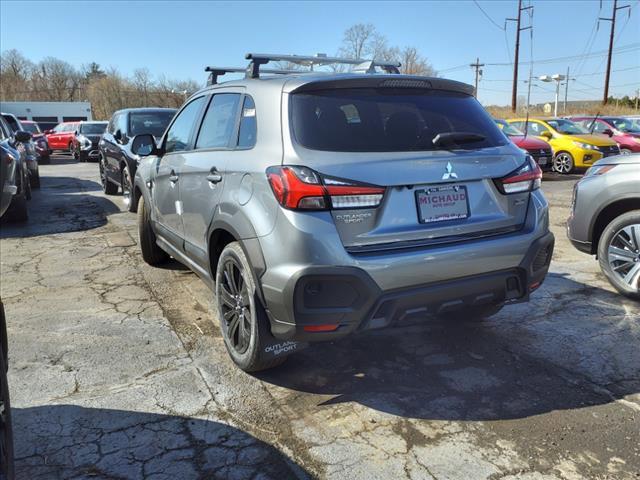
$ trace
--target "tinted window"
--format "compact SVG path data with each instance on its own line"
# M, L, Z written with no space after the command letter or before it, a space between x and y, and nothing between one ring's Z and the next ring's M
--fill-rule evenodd
M546 121L549 125L560 133L565 134L571 135L578 134L585 134L590 132L583 127L578 124L568 120L562 119L551 119Z
M608 121L615 126L616 130L617 129L627 133L640 133L640 125L636 122L630 119L624 118L613 118Z
M228 147L235 125L240 94L217 94L214 95L203 120L196 144L196 149Z
M80 125L80 133L89 134L101 134L105 132L107 124L105 123L86 123Z
M549 131L543 124L538 123L534 121L529 121L526 131L527 135L540 136L542 132ZM509 122L520 130L524 131L525 127L525 121L517 121L515 122Z
M169 110L170 111L142 112L131 112L129 122L129 136L133 136L144 133L153 135L155 137L161 137L175 114L175 111Z
M494 122L473 97L465 94L433 90L405 89L338 89L292 94L292 127L296 140L305 147L318 150L335 151L418 151L438 149L433 144L433 140L439 133L458 132L476 133L485 136L484 140L464 145L464 148L480 148L506 144L507 140L500 132Z
M513 125L503 120L494 120L498 126L502 131L504 133L509 136L523 136L524 133Z
M200 112L206 97L202 96L192 101L180 112L167 132L165 147L166 153L186 150L188 148L192 130Z
M14 131L12 132L16 132L22 129L20 124L16 118L11 115L5 115L3 116L9 127Z
M250 148L254 146L256 142L257 126L255 105L253 100L250 96L245 96L239 130L237 146L241 148Z
M41 133L41 132L37 124L35 123L22 122L23 129L28 132L35 134Z

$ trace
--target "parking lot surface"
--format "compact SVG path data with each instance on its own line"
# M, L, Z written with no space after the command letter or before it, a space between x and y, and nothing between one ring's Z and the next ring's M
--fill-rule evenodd
M596 260L573 249L563 232L575 176L547 178L542 186L550 201L556 249L548 278L529 304L509 306L487 322L447 324L425 317L411 318L401 328L377 331L335 343L318 344L290 357L284 367L251 376L234 367L225 350L218 327L213 296L196 276L175 261L157 269L145 265L138 252L135 214L125 213L120 197L102 195L96 163L79 164L66 157L54 156L52 165L41 166L42 186L30 203L30 220L23 224L1 224L1 292L7 315L18 479L61 478L194 478L273 479L296 478L365 479L640 479L640 305L616 294L599 272Z

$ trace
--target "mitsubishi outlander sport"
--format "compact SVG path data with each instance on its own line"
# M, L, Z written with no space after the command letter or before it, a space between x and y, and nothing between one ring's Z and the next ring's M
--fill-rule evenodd
M396 64L351 59L249 54L247 69L217 69L211 66L209 85L189 98L157 142L152 135L137 135L132 141L132 151L142 157L135 178L133 200L137 202L141 257L151 265L162 263L169 255L190 267L215 291L222 334L231 358L245 372L274 367L307 342L331 340L366 330L390 326L417 312L448 318L474 319L493 315L506 304L526 301L546 278L555 240L549 230L548 205L539 187L542 175L537 163L503 134L473 96L472 86L439 78L399 75ZM307 65L344 62L353 66L351 73L336 73L260 70L269 61L285 61ZM243 80L216 83L219 74L247 70Z

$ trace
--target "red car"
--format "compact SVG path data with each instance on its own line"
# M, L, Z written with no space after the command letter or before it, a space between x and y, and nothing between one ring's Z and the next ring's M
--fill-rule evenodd
M59 124L52 130L45 131L50 150L64 150L73 153L73 140L77 129L79 125L79 122L63 122Z
M21 120L21 123L24 130L32 134L32 138L35 145L35 149L38 156L38 162L43 164L50 163L50 150L46 136L41 130L39 126L36 122L28 120Z
M622 117L571 117L571 120L590 130L592 133L604 136L609 137L618 144L621 154L640 153L640 124L633 120Z
M553 152L551 147L547 142L531 136L527 136L519 129L503 120L494 120L504 134L508 136L511 141L520 148L527 151L536 161L543 171L551 171L552 165Z

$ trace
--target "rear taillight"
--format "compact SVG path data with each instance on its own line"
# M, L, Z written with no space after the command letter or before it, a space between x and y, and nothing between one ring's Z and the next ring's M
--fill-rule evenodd
M507 194L519 193L523 192L532 191L540 187L542 178L542 171L538 165L532 157L528 156L526 162L520 167L506 176L495 180L495 184L502 193Z
M330 177L323 177L313 170L306 167L294 166L274 166L267 169L266 174L275 196L279 203L284 207L289 209L316 210L343 209L374 208L380 205L385 191L383 187L368 185Z

